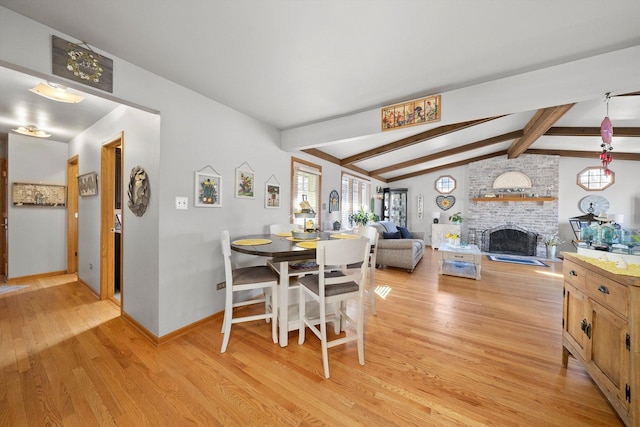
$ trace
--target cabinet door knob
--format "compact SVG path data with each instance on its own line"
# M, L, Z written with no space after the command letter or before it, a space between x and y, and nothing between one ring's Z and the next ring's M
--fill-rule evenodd
M574 270L572 270L568 273L572 276L576 276L578 275L576 271Z
M610 293L608 287L604 285L600 285L597 290L604 294L608 294Z

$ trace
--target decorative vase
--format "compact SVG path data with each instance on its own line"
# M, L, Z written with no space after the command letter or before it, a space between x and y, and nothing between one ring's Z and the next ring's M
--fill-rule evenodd
M547 257L548 259L552 259L556 258L557 250L557 245L546 245L546 249Z

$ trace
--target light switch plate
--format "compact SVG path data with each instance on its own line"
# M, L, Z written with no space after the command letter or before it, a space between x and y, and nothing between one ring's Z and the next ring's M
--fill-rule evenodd
M175 201L176 205L176 209L181 210L187 210L188 208L188 197L182 197L176 196Z

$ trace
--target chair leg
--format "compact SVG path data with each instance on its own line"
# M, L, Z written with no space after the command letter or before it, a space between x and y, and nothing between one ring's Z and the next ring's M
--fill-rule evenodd
M230 336L231 329L232 323L232 310L233 312L232 301L231 304L227 303L225 309L223 320L223 341L221 349L221 353L224 353L226 351Z
M305 323L306 309L306 303L305 292L302 286L298 289L299 297L298 305L299 307L299 337L298 341L299 345L303 344L305 340L305 331L306 327Z
M320 324L321 340L322 356L324 372L326 378L330 377L329 371L328 356L327 326L326 323L326 307L323 307L321 303L320 308Z
M357 324L357 345L359 362L361 365L365 365L364 352L364 300L363 302L364 295L361 295L361 299L358 303L358 313L356 318L358 323Z
M277 318L278 320L278 294L277 283L271 287L271 312L272 334L272 338L274 343L278 343Z
M370 267L369 276L369 284L370 304L371 308L374 315L377 315L376 307L375 286L375 266L373 263Z

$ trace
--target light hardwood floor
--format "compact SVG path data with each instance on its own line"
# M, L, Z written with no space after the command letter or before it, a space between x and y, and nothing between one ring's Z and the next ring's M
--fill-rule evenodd
M304 345L297 345L297 332L290 332L290 346L283 348L271 342L270 326L262 321L234 325L227 353L221 354L221 316L157 348L119 316L119 308L109 301L100 301L71 275L31 280L29 288L0 296L0 426L105 426L261 425L400 426L620 426L620 421L583 369L573 358L565 370L561 365L561 326L562 296L561 263L551 263L549 268L502 264L483 259L482 281L437 275L437 263L430 249L413 274L394 269L378 270L377 282L387 293L385 298L378 297L377 316L366 313L365 366L359 366L355 342L329 350L331 379L324 379L318 339L309 334Z

